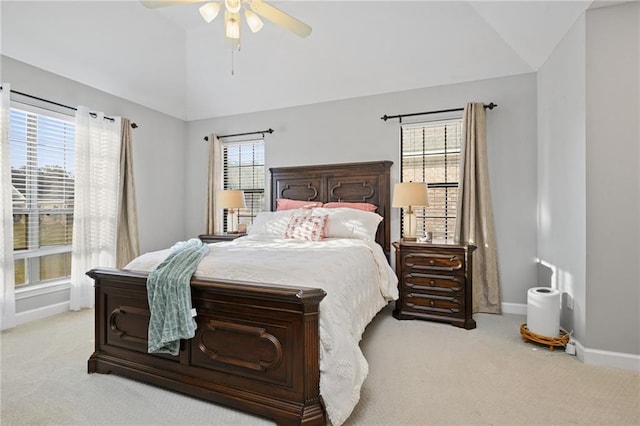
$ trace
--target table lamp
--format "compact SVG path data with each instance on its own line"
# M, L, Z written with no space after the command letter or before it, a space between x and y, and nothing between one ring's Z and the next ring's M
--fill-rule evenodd
M237 233L237 224L235 219L236 209L242 208L246 207L245 203L244 192L241 190L222 190L217 192L216 197L216 208L228 209L230 226L227 227L227 233Z
M416 241L417 237L415 234L416 230L414 224L416 222L412 208L415 206L429 206L427 195L427 184L423 182L403 182L395 184L392 205L392 207L401 208L406 208L405 212L408 224L407 231L403 236L403 241Z

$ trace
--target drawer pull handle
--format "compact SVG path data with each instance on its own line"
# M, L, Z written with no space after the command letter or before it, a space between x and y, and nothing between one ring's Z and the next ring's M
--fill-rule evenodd
M432 299L430 302L430 306L433 307L434 307L434 302Z
M431 280L430 283L431 286L435 285L435 281L433 280Z
M435 262L433 259L429 261L430 266L431 265L434 265L435 263Z

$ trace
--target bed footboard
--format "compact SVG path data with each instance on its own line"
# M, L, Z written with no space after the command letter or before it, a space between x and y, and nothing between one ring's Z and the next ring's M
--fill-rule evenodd
M325 294L321 289L301 288L217 280L191 279L193 306L196 310L197 331L194 338L181 341L179 355L147 354L147 331L149 316L146 287L147 274L117 269L95 269L86 273L95 280L95 351L88 361L88 373L115 373L272 419L279 424L326 425L326 417L319 391L319 340L318 307Z

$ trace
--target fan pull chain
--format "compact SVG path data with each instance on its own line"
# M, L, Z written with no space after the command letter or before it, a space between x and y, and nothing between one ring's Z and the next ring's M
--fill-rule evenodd
M234 75L234 49L231 49L231 75Z

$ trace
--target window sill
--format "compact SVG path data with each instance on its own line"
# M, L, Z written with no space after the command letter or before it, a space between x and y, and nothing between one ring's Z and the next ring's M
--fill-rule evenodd
M57 292L66 290L70 288L70 280L66 279L67 280L60 280L29 286L22 288L16 288L15 292L15 296L16 300L20 300L38 296Z
M59 246L47 246L36 249L28 250L18 250L14 251L14 260L18 260L50 255L71 252L71 245L61 245Z

